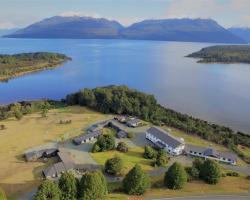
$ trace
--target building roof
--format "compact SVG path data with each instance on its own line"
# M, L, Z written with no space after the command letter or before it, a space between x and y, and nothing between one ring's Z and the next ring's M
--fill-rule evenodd
M57 162L59 163L55 163L54 166L55 169L58 175L62 172L67 170L65 168L63 162Z
M94 131L84 135L74 138L73 141L78 144L82 143L83 141L93 137L96 137L102 134L101 131L97 130L99 131Z
M184 142L174 137L168 133L168 132L161 129L154 127L152 127L147 130L147 133L149 133L162 141L172 147L175 148L183 144L184 144Z
M51 177L57 175L58 175L63 172L66 171L70 170L75 168L75 164L73 160L71 158L68 152L67 152L63 150L61 148L57 154L61 162L56 163L50 167L49 167L44 170L43 171L44 176L47 177Z
M126 122L127 124L131 125L140 123L140 119L136 118L137 119L133 119Z
M59 151L58 154L58 156L62 162L67 163L73 163L73 162L68 152L64 151Z
M50 148L48 149L43 149L35 151L26 152L24 156L25 156L25 157L28 161L36 159L38 159L44 156L48 156L58 151L58 149L56 148Z
M51 166L43 170L43 173L45 177L51 177L55 175L56 175L56 171L54 167L54 166L55 165Z
M126 131L122 130L121 130L117 132L117 137L122 138L127 137L128 133Z
M201 153L206 156L220 158L224 158L229 159L235 161L237 160L237 156L235 154L228 152L223 152L217 151L214 149L210 147L206 148L208 147L203 147L191 145L186 144L185 146L185 150L186 152L191 151L199 153Z

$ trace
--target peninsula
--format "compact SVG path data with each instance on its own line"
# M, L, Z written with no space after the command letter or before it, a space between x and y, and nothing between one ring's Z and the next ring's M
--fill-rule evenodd
M0 81L2 81L10 79L14 77L20 76L25 74L43 70L50 69L54 68L60 65L66 61L71 60L72 59L63 54L46 52L36 52L34 53L25 53L9 55L0 55Z
M200 63L246 63L250 63L250 45L221 45L217 46L212 46L204 48L201 49L201 50L188 55L186 57L199 58L201 59L197 61Z

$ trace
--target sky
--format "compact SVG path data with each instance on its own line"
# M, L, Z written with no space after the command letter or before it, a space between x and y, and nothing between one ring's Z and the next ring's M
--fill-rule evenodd
M241 27L250 27L250 0L0 0L0 29L5 29L19 27L24 27L38 21L57 15L62 15L66 16L73 15L100 17L116 20L127 26L135 22L146 19L180 18L211 18L215 20L224 27L230 27L234 26Z

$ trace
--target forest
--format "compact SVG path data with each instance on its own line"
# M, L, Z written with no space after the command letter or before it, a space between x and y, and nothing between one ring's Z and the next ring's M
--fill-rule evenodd
M235 132L230 128L212 123L186 115L164 107L158 104L154 96L143 93L125 86L108 86L106 87L100 87L92 89L84 89L76 93L67 96L64 102L68 105L77 105L86 106L104 113L126 114L139 117L156 125L166 125L181 130L190 135L195 135L218 144L222 144L235 152L247 162L250 163L250 158L245 155L238 149L238 144L246 147L250 147L250 136L241 132Z
M204 63L211 63L215 62L220 63L250 63L250 45L217 45L219 46L214 46L203 48L199 51L195 52L191 54L187 55L187 57L199 58L201 59L197 62Z
M36 52L34 53L25 53L10 55L0 55L0 80L7 80L14 77L19 76L24 74L42 70L49 69L56 67L64 62L68 60L70 60L70 58L63 54L54 53L46 52Z

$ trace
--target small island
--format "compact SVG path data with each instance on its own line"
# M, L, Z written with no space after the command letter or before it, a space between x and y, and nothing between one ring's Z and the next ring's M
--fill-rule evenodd
M69 60L71 60L72 59L63 54L47 52L35 52L33 53L24 53L9 55L0 55L0 81L3 81L19 76L29 73L35 72L43 70L50 69L54 68Z
M212 46L204 48L201 49L201 50L188 55L186 57L199 58L201 59L197 61L200 63L246 63L250 64L250 45L220 45L216 46Z

